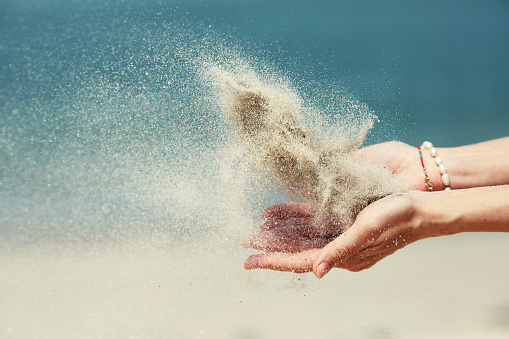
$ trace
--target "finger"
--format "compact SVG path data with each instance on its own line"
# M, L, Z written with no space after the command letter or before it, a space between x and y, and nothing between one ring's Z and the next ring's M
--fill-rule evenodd
M402 248L408 244L405 241L402 237L397 237L391 240L387 239L381 243L361 249L358 253L367 257L386 253L390 252L390 254L394 253L397 250Z
M311 227L311 224L314 218L306 217L294 217L296 218L280 219L265 219L260 228L261 231L270 231L276 229L280 229L299 226Z
M362 265L348 269L346 269L352 272L360 272L360 271L368 269L375 265L378 261L371 261L373 262L366 263Z
M393 248L397 246L393 243L384 242L384 243L366 248L362 249L359 253L366 256L372 256L377 255L388 252L389 251L393 249Z
M306 250L320 248L324 247L330 240L323 238L309 238L300 236L294 233L290 233L290 229L283 232L263 232L259 234L248 237L242 243L243 247L251 248L268 252L279 252L294 253Z
M245 262L244 266L246 270L257 269L267 269L290 272L301 273L312 271L313 267L313 262L319 250L310 250L293 254L275 252L266 254L261 254L250 256Z
M388 252L383 254L366 257L356 262L352 261L351 258L343 262L339 263L336 267L346 269L353 272L358 272L366 269L371 267L381 260L394 253L395 251Z
M272 219L265 219L262 223L260 227L260 230L263 232L272 230L282 226L282 225L285 220L283 219L274 219L270 218Z
M276 230L289 229L305 237L314 238L332 238L338 236L341 232L342 228L338 226L332 221L328 223L320 222L316 222L316 218L308 217L291 217L293 218L281 219L266 219L259 228L263 232Z
M366 258L361 256L357 254L354 254L346 260L340 262L335 265L334 266L334 267L344 269L350 270L351 269L362 265L367 261L371 262L373 258Z
M348 259L335 265L334 267L348 270L354 272L361 270L365 267L372 264L378 260L374 257L364 258L359 257L358 259L353 256Z
M315 208L311 201L306 203L295 203L283 204L272 206L266 209L262 214L262 218L265 219L275 218L276 219L282 219L294 217L313 217L315 213Z
M333 241L323 248L317 256L313 265L313 271L318 278L322 278L331 268L346 260L363 248L371 246L371 237L367 241L365 235L366 230L361 227L355 227L355 223L350 229L338 237Z

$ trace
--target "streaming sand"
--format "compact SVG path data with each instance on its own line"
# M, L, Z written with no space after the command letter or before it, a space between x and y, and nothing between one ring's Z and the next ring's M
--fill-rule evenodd
M509 303L507 259L509 255L506 234L472 234L432 239L413 244L364 272L358 273L336 270L320 281L310 274L301 275L268 271L244 271L242 263L249 251L240 248L238 239L230 239L216 234L194 241L161 240L151 241L141 239L121 245L95 244L70 247L38 244L13 248L4 245L0 249L0 338L243 338L509 338Z
M374 116L370 114L361 119L343 135L338 139L325 139L326 132L314 125L315 133L311 133L311 128L305 123L299 96L288 89L263 84L255 75L247 76L245 71L239 77L223 71L217 71L220 85L223 110L233 122L236 134L249 151L249 155L272 175L283 189L290 193L303 191L318 209L315 225L323 235L338 235L351 226L359 212L372 202L391 194L405 191L404 187L384 168L368 162L358 162L353 159L353 152L362 146L367 132L373 125ZM327 228L319 227L327 223Z

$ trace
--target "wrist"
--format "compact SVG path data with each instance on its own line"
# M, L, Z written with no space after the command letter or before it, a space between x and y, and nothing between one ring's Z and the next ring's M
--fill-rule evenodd
M454 207L455 196L458 194L457 191L444 191L440 192L424 193L422 192L414 195L416 214L416 224L421 238L435 237L439 236L450 235L456 233L453 229L453 225L458 224L461 217L461 213L455 213L456 209Z
M452 189L460 189L493 185L499 183L496 176L491 175L492 169L490 164L494 161L489 161L495 156L492 149L473 146L462 146L460 147L435 147L437 156L433 157L429 150L424 149L422 153L424 164L427 169L427 173L433 185L434 191L442 191L449 187ZM436 160L438 157L449 178L448 185L445 184L440 170Z
M451 180L450 185L452 189L460 189L481 186L478 182L476 184L476 177L478 177L479 171L483 164L477 162L482 162L482 155L480 158L479 155L467 150L462 147L454 147L452 148L437 148L437 151L440 152L442 160L445 164Z
M435 148L432 143L426 141L421 146L417 146L421 159L423 170L428 184L424 185L432 191L451 190L451 183L449 169L449 164L444 164L442 157L442 152L439 153L440 148Z
M419 239L423 239L431 237L440 236L440 226L441 222L438 221L443 217L433 207L430 203L430 198L437 193L431 193L420 192L416 193L412 193L414 202L414 223L416 231Z
M509 184L509 138L504 138L471 145L457 147L443 148L436 148L450 177L450 185L452 189L458 189L489 186ZM444 189L438 169L433 167L433 160L428 153L427 158L430 167L429 171L432 182L437 185L437 190Z
M509 195L509 185L496 186L428 193L414 193L416 222L415 223L421 238L448 235L464 232L509 232L509 203L507 199Z

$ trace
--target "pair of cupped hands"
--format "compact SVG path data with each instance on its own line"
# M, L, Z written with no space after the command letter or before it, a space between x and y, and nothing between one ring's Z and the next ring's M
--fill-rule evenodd
M371 267L379 261L403 247L422 238L413 220L414 202L412 194L394 194L374 202L362 210L351 227L345 232L335 238L317 232L313 222L316 211L312 203L292 203L273 206L266 209L262 215L263 221L258 234L250 236L243 241L244 247L260 250L266 253L251 255L245 262L245 269L255 269L260 268L301 273L313 271L317 277L321 278L334 267L341 268L357 272ZM360 161L370 161L385 167L412 191L425 191L422 169L416 148L401 142L387 142L366 147L356 151L354 157Z

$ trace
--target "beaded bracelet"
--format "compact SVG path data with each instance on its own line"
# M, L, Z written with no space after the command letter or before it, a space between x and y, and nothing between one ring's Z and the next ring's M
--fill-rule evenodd
M438 167L439 171L441 175L442 182L445 186L445 190L451 190L450 183L450 178L442 162L442 159L438 156L437 151L433 146L432 142L426 141L422 144L422 148L429 150L430 154L434 159L435 163ZM421 155L421 162L422 160L422 153Z
M419 152L421 163L422 166L424 171L425 182L425 186L430 192L433 191L433 185L427 173L427 172L423 159L422 155L421 146L417 146L417 148Z

